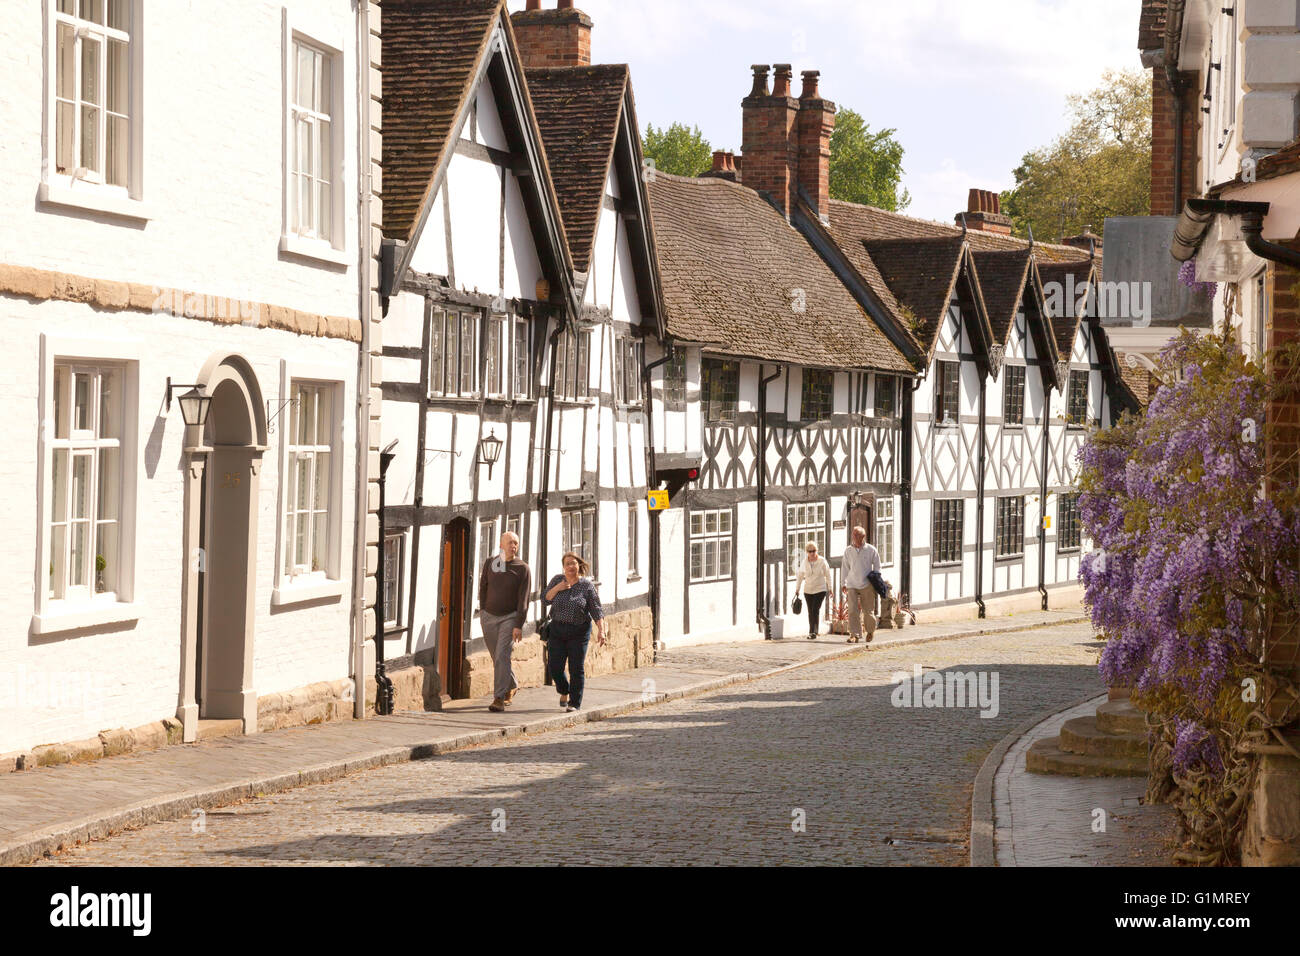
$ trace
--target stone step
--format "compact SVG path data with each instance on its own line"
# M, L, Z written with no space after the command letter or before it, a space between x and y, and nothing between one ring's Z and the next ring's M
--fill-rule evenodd
M1100 731L1096 716L1086 716L1069 720L1063 725L1059 739L1060 749L1068 753L1104 756L1129 757L1145 759L1148 753L1147 738L1145 734L1116 734Z
M1032 773L1086 777L1147 776L1148 767L1146 758L1121 757L1068 753L1060 749L1059 738L1044 738L1034 743L1026 753L1026 770Z
M1131 700L1132 689L1127 687L1113 687L1108 689L1108 698L1110 701L1123 700Z
M1129 701L1110 701L1098 707L1096 711L1097 728L1104 733L1123 735L1130 734L1146 735L1145 715Z
M238 718L229 719L202 719L198 720L197 740L202 741L224 737L241 735L243 731L243 720Z

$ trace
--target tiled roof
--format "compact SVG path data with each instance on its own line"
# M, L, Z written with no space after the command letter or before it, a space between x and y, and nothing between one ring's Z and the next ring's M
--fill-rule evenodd
M648 185L669 334L676 339L704 344L738 356L822 367L872 368L898 372L912 371L904 356L894 347L799 232L752 189L717 178L684 178L659 172Z
M1159 49L1163 48L1167 14L1167 0L1142 0L1139 28L1138 49L1142 51Z
M1148 370L1143 367L1131 368L1125 363L1121 363L1119 367L1121 381L1139 405L1143 410L1147 407L1159 386Z
M629 74L626 65L531 69L526 73L530 95L547 154L575 269L584 273L588 269L620 121Z
M1300 171L1300 138L1279 150L1258 160L1255 176L1256 182L1277 178ZM1245 185L1240 171L1233 179L1213 186L1207 193L1211 198L1218 198L1228 190Z
M409 241L455 125L467 98L493 27L504 11L505 0L384 0L382 9L384 126L383 133L383 219L385 236Z
M1030 254L1027 250L1016 250L976 251L974 257L979 284L982 289L995 345L1004 345L1018 310L1029 272Z
M914 329L914 335L928 354L932 349L948 308L963 256L963 241L959 233L953 236L869 240L864 243L865 249L902 309L900 320Z
M1038 268L1040 279L1045 288L1045 298L1049 308L1053 300L1051 296L1046 294L1046 286L1050 283L1060 283L1063 289L1068 289L1067 276L1073 274L1075 288L1082 288L1089 280L1092 265L1085 259L1074 263L1039 263ZM1049 316L1060 360L1067 360L1071 355L1081 316L1073 306L1062 297L1061 304L1068 307L1063 315L1053 315Z

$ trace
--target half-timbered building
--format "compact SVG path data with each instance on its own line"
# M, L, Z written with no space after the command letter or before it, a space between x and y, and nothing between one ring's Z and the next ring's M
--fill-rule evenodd
M391 442L384 513L386 655L401 684L434 706L439 697L475 696L490 684L491 668L476 621L474 580L504 531L517 532L537 590L571 549L589 560L609 611L611 644L593 650L589 673L635 665L653 654L650 611L643 336L657 334L657 294L636 124L627 67L589 67L589 18L574 10L522 11L514 24L501 0L396 0L385 4L385 188L391 288L384 340L384 439ZM542 682L542 656L533 614L515 660L522 683ZM540 67L559 28L575 53L560 66Z

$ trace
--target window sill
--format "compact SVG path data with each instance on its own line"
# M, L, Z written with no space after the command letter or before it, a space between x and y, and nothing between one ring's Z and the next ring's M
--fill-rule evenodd
M281 237L279 245L279 252L335 265L347 266L352 265L355 257L346 249L337 249L325 240L300 237L286 234Z
M325 580L320 582L311 582L299 584L289 584L278 587L273 591L271 603L273 607L286 607L333 598L341 598L345 586L341 580Z
M642 577L639 573L630 575L626 579L627 583L636 583L642 581Z
M103 213L144 222L155 218L155 209L145 202L105 190L93 184L87 184L80 187L45 182L40 185L38 192L38 201L45 204L64 206L90 211Z
M99 605L92 603L79 604L65 609L51 609L41 614L33 615L31 623L31 633L39 636L56 634L114 624L133 623L139 620L138 610L133 603L105 602Z

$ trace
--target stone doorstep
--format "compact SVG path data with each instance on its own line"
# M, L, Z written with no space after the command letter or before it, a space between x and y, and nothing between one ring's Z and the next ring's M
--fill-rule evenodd
M1109 756L1071 753L1060 748L1060 738L1043 738L1033 743L1025 753L1025 769L1031 773L1086 777L1136 776L1146 777L1148 773L1148 761L1146 757Z

